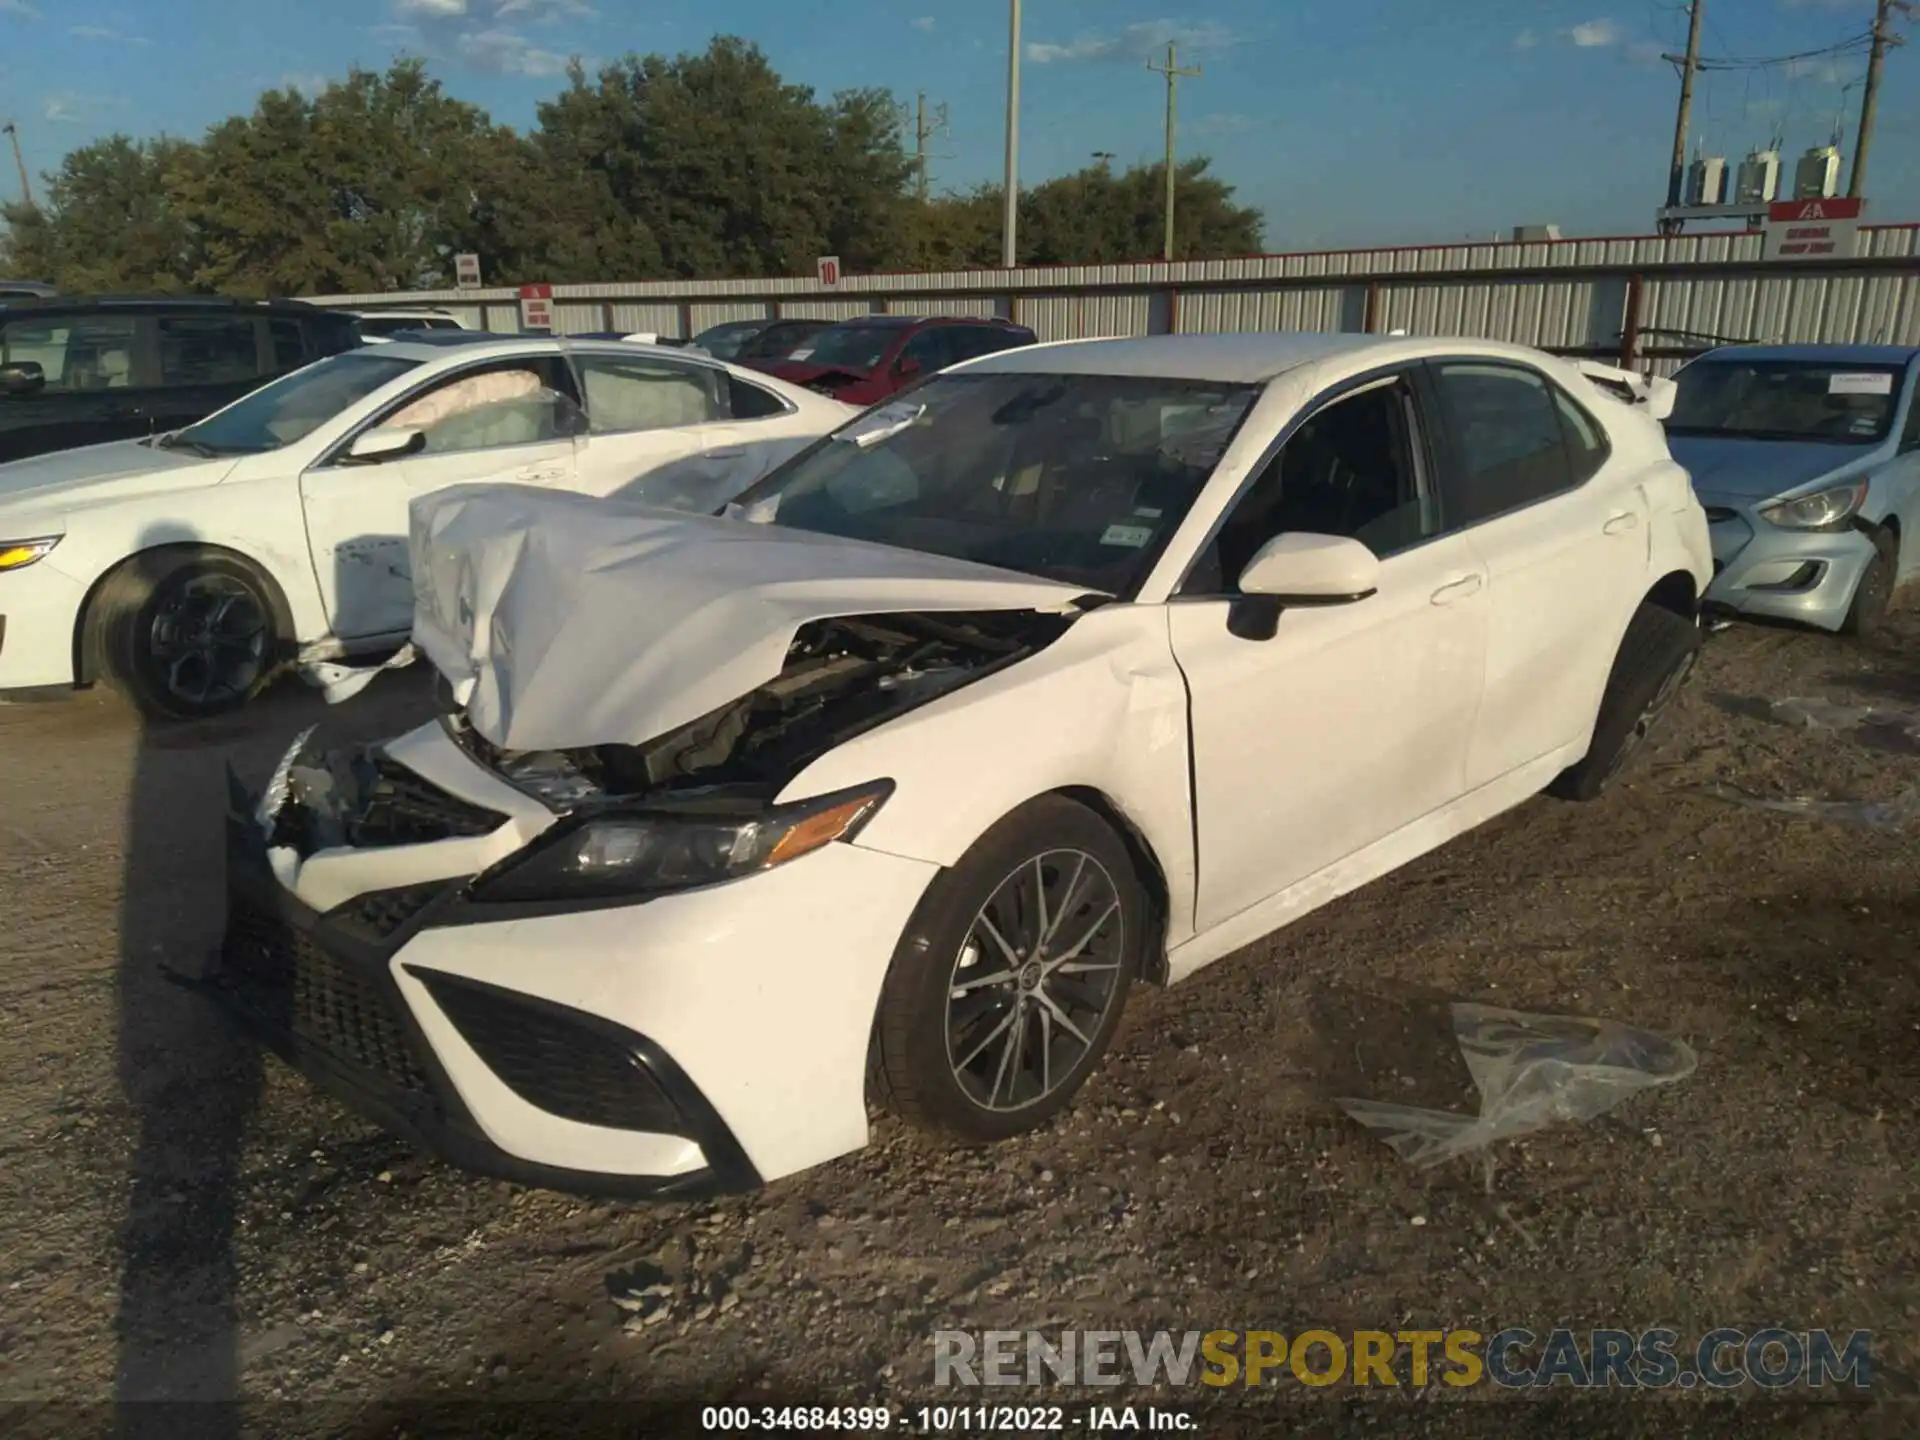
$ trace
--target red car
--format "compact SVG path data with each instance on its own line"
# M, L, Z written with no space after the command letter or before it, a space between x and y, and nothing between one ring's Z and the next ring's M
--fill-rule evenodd
M772 375L815 390L846 403L863 406L878 402L925 376L985 354L1035 343L1038 337L1027 327L996 319L877 315L837 324L810 337L782 359L745 362Z

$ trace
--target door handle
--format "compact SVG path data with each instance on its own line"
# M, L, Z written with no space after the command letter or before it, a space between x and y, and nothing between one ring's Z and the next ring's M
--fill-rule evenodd
M1479 574L1472 574L1444 585L1432 593L1431 600L1434 605L1447 605L1469 597L1479 592L1484 584Z
M1630 512L1624 512L1608 518L1602 530L1608 535L1616 535L1628 533L1638 528L1639 522L1638 516Z
M708 458L723 459L741 458L747 453L746 447L742 446L711 450L704 452Z

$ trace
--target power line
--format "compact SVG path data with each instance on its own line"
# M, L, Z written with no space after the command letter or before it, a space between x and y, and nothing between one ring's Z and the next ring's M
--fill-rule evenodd
M1168 42L1164 66L1148 59L1147 68L1166 77L1166 93L1165 177L1166 181L1164 259L1170 263L1175 257L1176 144L1178 81L1182 78L1199 78L1203 72L1201 66L1183 70L1177 63L1177 45L1173 42Z

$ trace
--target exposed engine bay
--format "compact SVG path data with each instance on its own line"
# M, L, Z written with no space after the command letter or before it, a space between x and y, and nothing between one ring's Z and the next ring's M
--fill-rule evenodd
M1063 634L1074 615L1028 611L995 611L980 613L900 614L836 618L804 625L796 634L781 673L771 681L674 731L640 745L610 744L565 751L503 752L475 733L457 712L446 717L449 731L468 753L547 805L562 812L606 798L771 800L810 761L853 736L1036 652Z

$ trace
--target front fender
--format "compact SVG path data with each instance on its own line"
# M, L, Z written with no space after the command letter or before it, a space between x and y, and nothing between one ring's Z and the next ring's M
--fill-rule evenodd
M896 792L858 837L860 846L946 866L954 865L987 829L1018 806L1042 794L1072 788L1092 789L1105 797L1147 844L1168 885L1170 945L1193 934L1194 854L1187 691L1173 658L1163 606L1114 604L1081 616L1051 647L848 742L810 764L789 784L781 799L825 793L882 777L894 780Z

